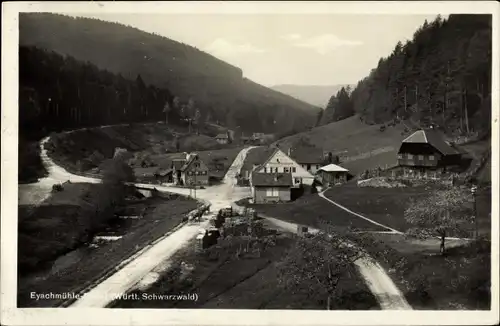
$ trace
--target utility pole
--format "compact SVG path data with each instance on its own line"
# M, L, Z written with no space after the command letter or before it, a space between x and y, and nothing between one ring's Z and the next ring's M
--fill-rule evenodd
M478 227L477 210L476 197L477 189L477 188L474 184L471 188L471 192L473 196L473 210L474 214L475 232L475 237L477 240L478 236Z

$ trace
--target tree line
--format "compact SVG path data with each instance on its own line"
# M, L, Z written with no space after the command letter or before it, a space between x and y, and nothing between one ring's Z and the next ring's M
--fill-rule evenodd
M326 108L318 113L316 125L319 126L338 121L345 119L354 115L355 114L353 105L353 101L351 95L351 90L350 85L346 87L342 87L337 93L330 98Z
M80 62L70 57L32 47L21 46L19 50L19 80L20 84L19 105L19 124L22 135L29 138L47 134L52 131L113 124L164 121L175 124L190 126L201 121L201 115L193 98L183 102L167 89L145 84L140 74L135 80L128 80L119 74L115 75L105 70L101 70L91 63Z
M491 69L492 35L491 15L454 14L445 19L438 15L431 23L426 21L414 34L412 40L397 43L393 51L388 57L380 59L376 68L372 70L368 76L359 82L351 95L354 110L368 123L381 123L396 119L410 119L416 124L422 127L435 126L449 132L466 133L488 129L491 115Z

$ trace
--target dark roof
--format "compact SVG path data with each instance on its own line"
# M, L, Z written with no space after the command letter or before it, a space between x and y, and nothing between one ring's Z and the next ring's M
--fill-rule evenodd
M160 176L165 176L173 172L174 171L170 168L160 168L157 172L156 174Z
M290 173L266 173L252 172L251 177L251 184L254 186L265 186L286 187L290 187L293 185L292 174Z
M290 150L290 157L295 161L300 164L322 164L324 161L324 157L323 150L315 147L292 147ZM288 150L286 153L288 156Z
M191 154L189 158L181 168L180 170L183 171L185 171L191 164L192 163L197 160L197 161L201 161L201 160L197 154Z
M419 143L421 144L426 143L432 146L438 150L442 155L456 155L461 153L458 150L446 143L443 138L436 130L430 129L423 129L415 132L411 135L405 139L404 139L402 143Z
M185 165L186 161L185 159L175 159L172 161L173 169L175 170L179 170Z

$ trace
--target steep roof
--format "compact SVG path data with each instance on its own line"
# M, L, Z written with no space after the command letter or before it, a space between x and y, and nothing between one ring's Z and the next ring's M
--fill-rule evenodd
M402 141L402 143L419 143L421 144L426 143L432 146L438 150L441 154L446 155L453 155L460 154L460 152L448 144L444 141L442 136L436 131L432 129L423 129L415 132L411 135Z
M191 154L185 163L181 168L181 169L179 170L184 171L195 161L202 161L197 154Z
M324 166L319 169L320 170L327 172L348 172L348 170L340 166L333 164L329 164L325 166Z
M322 164L324 161L323 150L315 147L293 147L289 149L290 151L290 157L300 164Z
M175 170L181 170L181 168L185 165L186 161L185 159L174 159L172 162L174 171Z
M293 185L292 174L290 173L266 173L252 172L251 177L251 184L254 186L264 186L285 187Z

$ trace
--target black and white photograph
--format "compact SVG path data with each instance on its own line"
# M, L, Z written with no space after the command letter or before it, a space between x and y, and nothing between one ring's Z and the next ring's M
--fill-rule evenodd
M62 324L191 325L223 325L444 324L498 324L498 199L498 157L499 66L498 57L498 3L494 2L323 2L182 1L180 2L50 2L2 3L2 325Z

